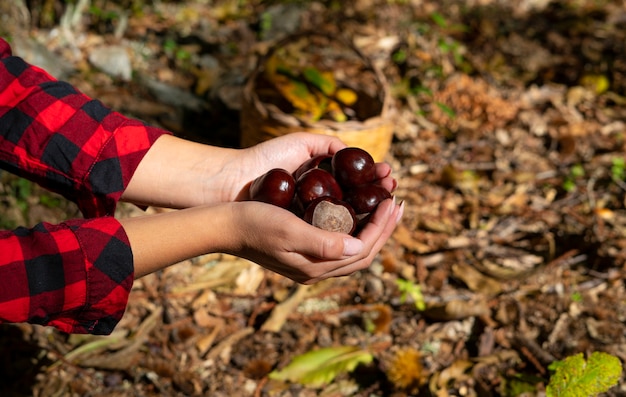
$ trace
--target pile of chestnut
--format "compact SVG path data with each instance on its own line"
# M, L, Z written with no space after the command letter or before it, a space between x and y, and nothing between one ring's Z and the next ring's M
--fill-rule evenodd
M314 157L302 164L293 174L283 169L275 168L254 180L250 186L250 196L252 200L268 203L290 210L312 225L327 230L353 234L357 232L359 227L367 222L369 216L383 200L391 197L390 192L378 184L375 169L375 163L371 155L365 150L355 147L347 147L331 155L322 155Z

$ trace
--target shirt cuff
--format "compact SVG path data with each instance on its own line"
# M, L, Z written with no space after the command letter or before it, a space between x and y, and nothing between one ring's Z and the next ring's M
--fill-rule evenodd
M76 266L68 264L68 272L82 272L84 282L80 282L65 286L65 303L74 302L73 307L63 311L47 323L67 333L86 333L102 335L110 334L124 315L134 278L133 257L128 238L119 221L110 217L88 220L74 220L63 223L71 229L83 254L84 261Z
M86 152L93 152L98 153L83 180L81 193L76 201L86 218L91 218L114 215L118 201L128 185L139 164L157 139L163 135L169 135L171 132L155 127L146 125L139 121L126 118L118 113L112 112L109 121L114 124L116 119L123 119L122 124L110 135L105 143L101 147L97 144L92 148L87 144L82 150Z

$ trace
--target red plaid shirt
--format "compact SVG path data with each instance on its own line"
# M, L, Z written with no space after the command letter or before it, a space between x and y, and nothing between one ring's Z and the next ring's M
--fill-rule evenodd
M0 38L0 167L31 180L76 202L86 219L71 220L57 225L42 223L30 228L19 228L13 231L0 231L0 322L28 322L54 326L66 332L104 334L110 333L123 315L133 281L133 258L128 239L119 222L112 217L119 199L140 161L156 139L167 132L124 117L79 92L69 84L57 81L44 71L13 56L7 42Z

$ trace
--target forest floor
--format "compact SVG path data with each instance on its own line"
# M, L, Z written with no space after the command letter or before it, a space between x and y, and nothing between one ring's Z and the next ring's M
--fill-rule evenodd
M136 281L125 316L111 337L66 335L49 328L22 324L0 326L1 395L68 396L436 396L543 395L552 374L550 364L579 353L603 352L626 361L626 42L626 1L560 0L555 1L435 0L277 1L91 1L91 7L71 14L63 1L30 1L31 9L5 4L3 28L13 38L15 52L29 60L38 60L84 92L123 113L161 126L189 139L229 146L238 146L242 87L258 59L277 39L301 29L313 29L349 38L385 74L393 100L394 136L387 158L399 183L396 196L407 204L404 219L369 270L305 288L240 258L214 254L190 260ZM1 173L0 220L4 228L81 216L73 204L6 173ZM324 348L336 353L347 347L336 366L307 362L332 381L320 387L298 371L287 382L269 378L270 372L284 369L295 357ZM116 78L95 54L104 48L119 72ZM122 204L118 216L137 216L144 212ZM626 395L624 376L607 395Z

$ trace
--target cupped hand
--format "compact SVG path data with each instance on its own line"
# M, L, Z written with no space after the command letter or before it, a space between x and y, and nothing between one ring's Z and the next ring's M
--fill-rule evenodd
M302 133L292 133L269 140L249 148L241 150L237 155L237 164L240 172L232 185L235 200L245 200L249 198L249 184L256 178L273 168L282 168L293 173L300 165L311 158L319 155L332 154L347 146L338 138L320 134ZM386 163L376 163L376 172L379 183L391 192L396 188L396 181L390 177L391 171L390 165Z
M234 231L230 234L233 239L230 244L229 253L251 260L268 269L303 284L310 284L331 277L345 276L368 267L390 236L402 215L403 207L396 204L392 198L380 204L370 220L356 238L342 233L324 231L310 225L288 211L265 203L249 202L235 203L233 214Z
M292 172L310 158L324 154L332 154L347 146L337 138L320 134L300 133L291 133L245 149L230 149L197 143L173 136L165 135L158 139L141 161L122 195L122 200L138 204L174 208L183 208L249 199L249 185L255 179L273 168L282 168ZM390 176L391 168L387 163L377 163L376 172L380 184L391 192L396 188L396 181Z

